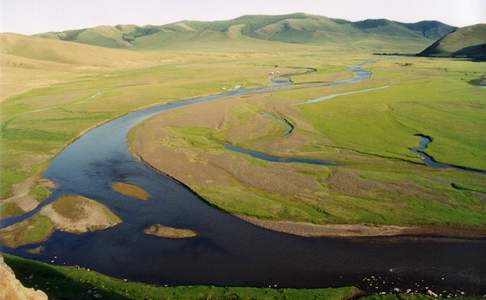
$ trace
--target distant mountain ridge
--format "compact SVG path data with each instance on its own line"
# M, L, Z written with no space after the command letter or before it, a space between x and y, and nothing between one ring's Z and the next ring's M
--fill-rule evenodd
M377 48L381 45L405 42L413 44L425 46L453 31L455 27L436 21L423 21L415 23L403 23L382 19L373 19L355 22L301 13L273 16L265 15L246 15L234 19L221 21L181 21L164 25L148 25L144 26L130 25L104 26L58 32L51 32L35 35L41 37L114 48L155 49L167 47L178 44L201 42L218 42L239 39L263 40L290 43L315 44L344 44L357 43L363 47Z
M419 56L448 57L465 58L469 58L477 60L486 61L486 24L475 24L477 25L468 26L460 28L444 36L420 53Z

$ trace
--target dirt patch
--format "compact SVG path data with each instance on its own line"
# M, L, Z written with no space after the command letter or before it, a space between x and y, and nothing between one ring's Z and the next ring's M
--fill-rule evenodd
M73 233L82 233L90 231L100 230L109 228L121 223L121 219L112 212L105 206L94 200L75 195L69 195L67 196L63 196L52 203L42 208L40 212L43 215L48 217L53 223L56 228L62 231Z
M252 224L268 229L300 236L313 237L341 237L345 238L364 237L397 236L428 236L451 237L469 237L473 238L486 237L486 229L463 228L442 226L405 226L383 225L341 224L316 224L300 222L282 221L266 220L245 216L237 216L240 218Z
M135 185L119 182L114 182L112 185L112 189L117 192L123 195L141 200L147 200L150 198L150 194L143 189Z
M148 235L152 235L165 238L176 239L189 238L197 236L197 234L195 231L188 229L182 229L164 226L159 224L155 224L143 230L145 231L143 232Z

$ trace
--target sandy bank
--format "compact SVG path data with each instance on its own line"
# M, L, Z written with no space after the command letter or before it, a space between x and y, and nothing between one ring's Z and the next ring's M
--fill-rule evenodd
M115 182L113 183L112 184L112 189L117 192L123 195L134 198L140 200L147 200L150 198L150 194L143 189L135 185L121 182Z
M430 225L424 226L406 226L384 225L342 224L316 224L301 222L283 221L265 220L247 216L238 215L238 217L248 222L257 226L272 230L300 236L313 237L341 237L345 238L358 237L403 236L428 236L451 237L468 237L473 238L486 237L486 229L463 228L443 226L434 226Z

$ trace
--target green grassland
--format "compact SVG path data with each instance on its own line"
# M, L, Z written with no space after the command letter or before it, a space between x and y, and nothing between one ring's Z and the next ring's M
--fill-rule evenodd
M227 164L238 163L240 177L212 183L182 180L212 203L230 212L269 219L305 221L317 223L414 224L435 224L486 228L485 206L486 179L480 175L452 170L440 171L430 169L421 164L419 157L407 150L418 145L417 132L429 135L435 139L426 151L438 161L468 167L486 169L485 90L467 83L485 76L485 64L445 59L410 58L379 59L370 55L371 51L418 51L436 39L434 32L444 34L452 28L438 24L404 24L383 20L355 23L299 14L282 17L246 16L226 23L184 22L161 28L126 26L96 28L41 37L30 37L1 34L0 66L9 76L1 76L0 113L0 199L14 195L16 184L39 178L51 159L68 144L91 128L134 110L191 97L213 94L234 88L270 84L268 72L279 70L283 73L304 72L303 66L317 68L318 72L292 76L297 88L247 97L232 98L222 128L186 124L164 128L170 137L166 144L183 152L187 159L220 158ZM198 287L156 287L117 280L91 272L36 263L7 255L6 259L27 286L37 286L53 297L84 295L87 300L94 297L82 291L95 290L106 299L198 299L343 299L355 292L355 288L305 290ZM41 242L53 232L54 226L46 216L38 215L11 227L4 237L5 244ZM277 155L324 159L340 162L340 167L318 167L298 164L278 165L224 150L226 143ZM372 80L341 86L308 88L307 82L340 80L351 77L348 66L374 60L363 67L373 71ZM331 94L387 86L385 89L343 96L313 104L299 105L304 101ZM2 202L0 206L0 218L23 213L15 202ZM29 192L39 202L49 196L49 189L41 185L33 185ZM429 299L418 295L374 295L368 299ZM286 128L277 118L284 118L296 127L290 138L282 135ZM339 39L339 35L327 36L325 32L333 28L352 39ZM133 130L129 138L131 145L138 137ZM280 179L265 186L268 178ZM265 112L273 114L271 118L262 117ZM176 110L167 116L178 117ZM185 107L177 112L184 115Z
M4 254L5 261L14 271L17 277L25 286L43 290L50 298L59 299L140 299L200 299L231 300L236 299L301 300L319 299L336 300L349 299L355 295L359 295L359 289L352 287L312 289L268 288L247 288L203 286L188 286L162 287L133 282L127 282L109 277L92 271L70 267L54 266L10 255ZM358 299L371 300L415 300L438 299L427 296L416 294L388 294L386 295L375 295L363 296ZM474 299L474 298L457 297L452 299L461 300Z
M232 187L200 185L219 202L219 206L234 212L269 218L304 220L318 223L359 222L384 224L403 223L466 224L472 226L484 226L482 194L474 191L484 191L485 182L481 176L453 171L437 172L412 163L420 163L418 156L407 150L418 143L415 133L427 134L435 138L427 152L439 161L474 168L486 168L484 130L484 91L467 83L484 75L484 64L465 61L435 60L420 58L382 59L364 66L374 72L371 80L349 85L304 89L299 86L295 89L270 93L253 108L245 108L245 112L229 112L240 116L227 126L225 133L211 134L206 141L197 142L193 139L204 139L206 133L191 134L194 149L204 148L204 143L211 140L228 141L243 147L263 151L273 150L282 139L277 121L267 134L261 135L258 128L246 128L242 126L256 114L269 110L289 112L288 119L298 125L294 133L306 141L298 147L279 147L279 154L319 158L342 162L360 178L370 181L413 184L426 189L437 198L454 200L450 203L424 201L423 195L408 201L410 214L388 213L391 205L374 192L362 193L332 189L327 181L335 171L295 170L299 176L304 175L323 187L315 191L309 204L238 184ZM217 52L212 41L194 51L171 49L146 52L100 48L101 57L94 55L93 69L75 78L32 89L9 97L0 104L2 147L0 189L2 198L12 195L14 185L41 174L50 159L68 143L90 128L133 110L190 97L212 94L233 88L269 84L268 74L277 65L282 73L304 72L303 66L317 68L318 72L292 76L295 83L338 80L352 76L347 67L370 60L370 54L358 51L343 51L341 47L295 44L240 38L237 42L248 45L242 49L226 46ZM16 52L20 57L50 62L64 62L79 67L88 64L80 51L87 47L93 52L96 47L41 38L30 38L40 46L45 42L50 46L62 45L76 50L40 56L32 49L22 48L30 39L9 37L7 62ZM330 94L383 86L388 88L360 94L348 95L314 104L298 105L302 101ZM129 65L101 66L105 54L134 63ZM249 192L253 195L247 205L232 208L233 198ZM18 207L2 205L3 216L19 214ZM39 187L32 187L37 199L45 198L49 193ZM239 127L241 139L235 138L231 128ZM401 195L392 195L396 202L406 201ZM268 203L258 211L254 203ZM451 187L451 183L465 188L460 190ZM21 64L18 72L27 72ZM273 165L266 163L264 168L272 169ZM401 168L401 173L391 168Z
M165 127L170 128L159 137L156 133L146 134L156 138L153 147L161 147L185 154L185 158L177 168L162 169L187 184L209 202L232 213L268 219L302 221L323 224L329 223L462 226L484 228L486 224L484 198L486 178L482 175L454 170L439 171L423 166L418 155L408 150L418 145L419 139L413 135L420 133L431 136L435 139L426 152L440 162L474 168L486 169L486 140L484 135L486 106L483 90L468 83L471 78L476 78L484 72L484 64L465 61L435 60L420 58L403 58L390 60L381 60L364 66L373 71L372 80L342 86L276 91L269 94L233 99L234 105L225 111L224 125L216 127L184 119L184 113L191 113L188 108L149 120L142 126L145 132L151 128ZM245 148L279 155L332 160L343 165L336 168L319 166L285 165L267 162L229 151L223 148L226 143ZM297 126L291 138L281 136L285 126L273 119L265 119L266 124L262 125L261 114L268 110L282 113ZM389 86L384 89L338 97L319 103L300 105L306 100L330 94L382 86ZM219 102L195 109L202 120L214 115ZM355 56L341 56L345 64L354 64ZM211 176L213 166L220 167L219 173L228 174L223 180L220 174ZM197 166L194 162L200 162L200 167L176 173L186 165ZM331 59L322 58L320 63L324 66L332 65ZM183 174L208 173L197 179ZM330 69L345 69L343 65L335 64ZM132 132L131 145L138 134ZM305 141L295 144L296 139Z
M268 73L277 62L282 62L292 51L298 58L289 59L289 64L299 60L311 64L312 58L299 58L305 54L300 46L286 46L281 49L286 53L270 53L265 50L249 52L196 52L192 53L172 51L156 54L163 62L152 66L136 68L125 68L115 71L100 70L95 74L86 75L78 79L34 89L8 98L0 104L0 113L2 141L2 158L0 162L2 173L0 181L1 198L11 195L13 185L40 173L46 166L46 162L62 149L67 144L87 129L133 110L148 106L191 97L217 93L237 86L250 86L268 84ZM310 52L317 50L310 47Z

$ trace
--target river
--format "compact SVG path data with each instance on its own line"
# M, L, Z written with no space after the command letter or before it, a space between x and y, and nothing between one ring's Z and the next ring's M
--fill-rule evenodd
M56 264L77 265L120 278L157 284L184 285L204 284L230 286L326 287L354 285L370 291L390 291L395 287L425 291L425 287L438 291L446 290L452 292L459 290L477 294L486 292L486 239L460 239L425 237L362 238L355 239L307 238L271 231L257 227L209 205L195 194L171 178L163 176L132 157L127 148L127 133L134 126L155 115L181 106L238 95L269 91L271 87L249 89L241 89L217 95L184 100L136 111L113 120L90 131L68 146L50 162L44 177L59 183L52 195L31 213L4 220L2 227L24 219L63 194L77 194L94 199L106 205L123 220L122 224L107 230L78 235L56 231L43 245L45 251L36 255L27 252L33 245L12 249L4 247L1 251ZM145 235L142 229L157 223L168 226L191 229L199 233L196 238L174 240ZM151 200L143 202L126 197L113 191L110 184L116 180L138 185L153 195ZM369 78L371 74L355 66L353 80L335 82L340 84L357 82L356 78ZM368 285L372 277L373 287Z

